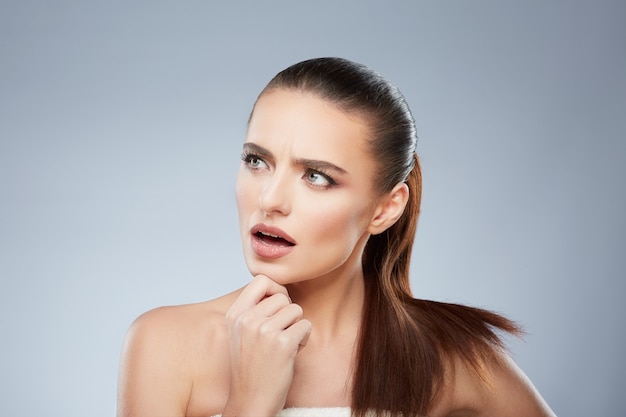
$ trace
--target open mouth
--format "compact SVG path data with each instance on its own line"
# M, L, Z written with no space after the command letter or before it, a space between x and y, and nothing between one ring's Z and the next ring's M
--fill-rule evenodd
M262 242L266 244L272 245L285 246L294 246L294 243L280 236L260 231L253 234Z
M296 241L280 228L273 226L260 223L251 228L251 248L258 257L269 260L278 259L291 253L294 249L296 245Z

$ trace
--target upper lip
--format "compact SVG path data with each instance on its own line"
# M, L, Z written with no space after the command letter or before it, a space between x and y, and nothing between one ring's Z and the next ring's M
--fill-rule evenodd
M251 228L251 232L254 236L254 234L261 233L267 235L272 235L270 236L281 238L294 246L296 244L295 240L284 231L279 228L263 224L264 223L260 223L255 225Z

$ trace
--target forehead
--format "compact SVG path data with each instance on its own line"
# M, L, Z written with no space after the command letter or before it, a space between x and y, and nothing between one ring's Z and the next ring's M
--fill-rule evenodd
M298 90L276 89L265 93L258 99L250 119L246 140L275 147L280 149L289 148L296 152L305 152L301 157L323 156L323 154L337 158L368 154L368 145L370 130L365 118L355 113L343 110L333 103L308 92Z

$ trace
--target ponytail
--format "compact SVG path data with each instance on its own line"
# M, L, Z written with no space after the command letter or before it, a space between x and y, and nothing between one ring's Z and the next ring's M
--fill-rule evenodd
M412 246L420 208L421 190L421 167L416 154L415 163L406 181L409 188L409 199L402 217L384 233L371 237L365 249L363 264L365 279L365 295L364 314L358 344L357 364L353 386L352 410L355 417L364 417L373 411L385 416L412 416L425 415L432 406L432 402L442 385L446 360L456 357L461 358L485 381L484 361L497 359L496 349L505 348L497 332L522 333L515 323L490 311L459 305L411 298L409 269Z

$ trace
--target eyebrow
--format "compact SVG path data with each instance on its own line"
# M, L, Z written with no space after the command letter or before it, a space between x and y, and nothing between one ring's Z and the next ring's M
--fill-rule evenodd
M261 157L273 159L273 156L271 152L265 148L253 143L247 142L243 144L243 151L245 152L249 152Z
M347 174L346 170L332 163L327 161L303 158L299 158L294 161L296 165L305 166L314 170L325 171L334 171L343 174ZM242 149L246 152L250 152L263 158L274 159L272 152L262 146L249 142L245 142Z

